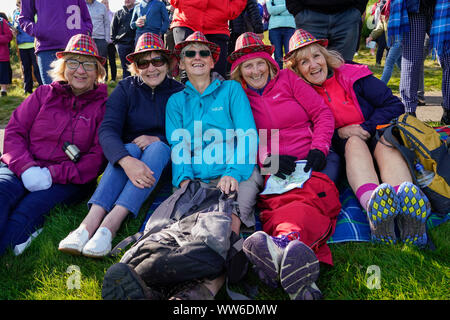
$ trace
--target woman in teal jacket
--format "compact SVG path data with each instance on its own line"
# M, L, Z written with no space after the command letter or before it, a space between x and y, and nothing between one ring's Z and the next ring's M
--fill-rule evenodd
M251 180L256 176L256 154L258 143L256 127L248 99L240 84L234 81L223 81L218 79L215 73L211 76L211 71L219 58L220 48L215 44L206 40L203 34L197 31L180 43L175 46L175 54L181 58L180 69L185 70L189 79L184 90L171 96L166 106L166 136L172 150L172 163L173 185L180 188L191 180L199 180L219 188L225 193L238 192L239 218L237 211L232 217L232 231L239 235L241 221L248 227L254 225L253 211L249 210L256 202L256 196L259 190L256 185L262 183ZM186 291L175 294L174 299L212 299L223 284L224 276L213 280L207 280Z

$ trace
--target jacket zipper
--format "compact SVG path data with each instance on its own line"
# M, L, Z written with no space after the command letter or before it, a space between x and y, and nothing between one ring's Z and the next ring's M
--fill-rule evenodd
M328 227L325 233L321 236L314 242L312 243L310 247L313 248L316 246L319 246L323 240L324 239L325 239L329 236L331 232L332 226L331 221L328 225Z

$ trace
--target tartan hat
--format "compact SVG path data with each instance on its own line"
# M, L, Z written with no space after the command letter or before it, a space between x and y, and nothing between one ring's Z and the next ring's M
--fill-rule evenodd
M232 63L239 58L247 54L257 52L262 52L260 51L266 52L271 56L276 48L272 45L267 45L261 40L257 34L251 32L247 32L242 34L237 38L235 47L235 51L231 53L227 59L231 63Z
M96 45L94 41L90 36L83 34L76 34L70 38L64 52L62 51L56 52L56 57L61 58L65 55L71 53L85 55L94 57L98 59L102 65L106 62L106 58L99 56L98 50Z
M311 44L314 43L318 43L323 46L326 47L328 46L328 40L326 39L316 39L313 35L306 31L302 29L297 29L291 37L289 43L289 51L285 56L283 60L286 61L296 50Z
M138 39L135 48L134 52L127 55L126 58L130 63L134 63L134 57L138 54L145 52L157 51L161 51L168 55L172 59L172 54L170 50L165 49L164 44L162 40L159 35L152 33L148 32L142 34Z
M183 41L174 46L174 54L178 57L176 58L181 59L181 52L183 48L190 44L198 43L201 44L205 44L210 49L214 63L217 63L218 60L220 55L220 47L216 44L212 42L208 41L203 33L199 31L195 31L194 33L190 35Z

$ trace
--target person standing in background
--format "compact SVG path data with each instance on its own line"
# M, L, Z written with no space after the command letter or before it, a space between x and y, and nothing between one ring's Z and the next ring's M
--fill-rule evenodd
M116 57L116 49L113 43L111 38L107 38L106 40L108 44L107 47L107 55L110 67L111 73L111 79L112 81L116 81L117 74ZM109 6L109 1L107 0L102 0L101 2L106 8L108 13L108 17L110 24L111 28L111 24L114 14L110 9ZM107 70L107 65L106 68Z
M337 51L341 53L345 60L352 60L356 50L359 38L359 29L361 17L367 6L368 0L286 0L286 6L289 12L295 17L296 29L303 29L309 32L318 39L327 39L329 42L328 49Z
M117 49L123 71L123 79L131 75L128 69L129 63L126 58L127 55L133 52L134 48L135 30L132 29L130 25L135 5L135 0L124 0L124 4L122 9L117 11L114 15L111 26L111 38Z
M266 2L267 9L270 15L269 22L269 39L272 45L274 45L275 49L274 53L276 61L281 69L283 68L283 49L286 54L289 50L289 41L295 30L295 20L293 16L289 12L286 7L286 0L271 0Z
M36 38L36 44L35 51L42 81L45 84L50 84L52 80L48 73L52 61L56 60L56 52L63 50L71 37L76 34L86 34L88 35L92 33L92 22L85 0L61 0L57 1L51 0L22 0L21 7L21 13L18 18L20 26L26 33Z
M100 56L104 57L106 60L104 67L105 67L106 73L105 82L108 78L108 68L107 64L108 52L108 42L107 42L110 38L110 24L108 12L106 6L96 0L85 0L87 4L88 10L91 17L93 26L92 37L94 40L98 49Z
M142 0L134 9L130 25L132 29L136 30L135 42L143 33L149 32L159 35L163 38L169 26L169 18L167 10L165 5L162 1L158 0Z
M7 96L7 90L8 86L12 81L12 71L10 63L9 43L13 37L12 32L9 26L8 21L6 18L6 14L0 11L0 80L1 96Z
M226 0L222 1L214 0L190 1L170 0L171 5L175 8L172 22L170 27L173 31L175 44L182 42L195 31L199 31L206 36L207 40L220 46L220 56L213 70L217 72L224 78L226 78L227 65L228 45L230 38L229 21L236 19L245 8L247 4L247 0ZM182 82L186 81L186 76L183 71L181 78Z
M13 25L15 29L17 45L19 50L20 59L23 71L24 83L24 93L29 94L33 92L33 73L38 83L38 86L43 84L39 72L39 68L37 64L36 56L34 52L34 37L27 34L21 29L18 20L20 14L20 10L21 0L17 0L16 3L17 8L13 13Z

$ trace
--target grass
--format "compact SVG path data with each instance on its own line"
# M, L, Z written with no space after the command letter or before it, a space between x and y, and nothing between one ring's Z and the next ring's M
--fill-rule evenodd
M437 249L432 251L401 244L390 246L367 243L347 243L330 245L334 260L335 267L322 266L320 277L317 284L326 299L341 300L425 300L450 299L450 228L448 222L428 232ZM94 300L101 299L101 286L104 274L108 267L118 261L121 257L98 260L62 254L57 250L58 242L81 223L87 211L86 202L68 207L58 207L51 211L47 218L44 230L18 258L9 252L0 258L0 299L15 300ZM8 97L0 99L0 124L6 125L12 111L25 99L20 80L16 77L8 93ZM259 283L254 273L249 271L247 282L250 287L257 287L258 293L255 299L286 300L290 298L280 289L272 289ZM425 87L427 92L440 91L442 72L436 62L428 59L426 63ZM113 243L114 245L127 236L137 232L144 219L144 214L151 202L151 198L144 205L138 218L125 221ZM382 68L375 65L375 59L363 48L355 60L369 65L375 76L381 76ZM373 265L378 268L381 279L379 289L375 288L370 280L374 278ZM395 70L389 86L398 94L399 71ZM229 299L223 288L216 298L223 300ZM232 289L245 293L243 286L231 286ZM17 76L19 68L17 62L13 62L13 67ZM110 92L116 86L111 81L108 85ZM73 271L74 266L80 271ZM121 79L121 69L118 76Z

